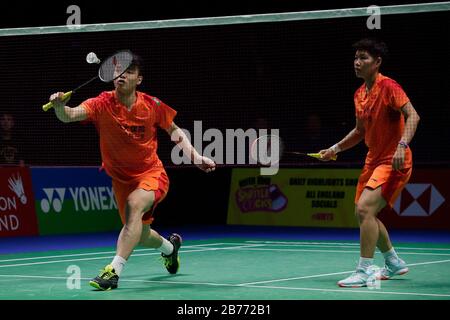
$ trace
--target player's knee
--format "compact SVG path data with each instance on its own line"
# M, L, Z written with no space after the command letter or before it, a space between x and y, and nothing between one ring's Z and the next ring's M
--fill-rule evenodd
M364 202L359 202L357 203L355 213L360 223L364 221L366 219L370 217L370 207Z
M138 213L142 212L143 208L143 206L142 201L134 197L129 197L128 199L127 197L126 208L127 206L127 211L132 214L134 213Z
M127 206L125 212L125 219L126 225L134 224L141 220L141 212L138 208L138 207L134 205L129 205L127 202Z

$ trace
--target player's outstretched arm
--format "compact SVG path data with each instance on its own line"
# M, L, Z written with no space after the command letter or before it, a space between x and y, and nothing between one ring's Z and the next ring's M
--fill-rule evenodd
M362 121L361 121L356 118L356 123L355 128L348 133L343 139L331 147L330 148L321 150L319 153L321 156L320 160L324 161L328 161L337 155L337 153L347 150L353 147L363 140L365 135L365 129Z
M65 123L85 120L87 118L87 114L83 106L78 106L72 109L65 104L70 100L70 96L67 100L62 100L63 92L59 92L51 95L49 100L53 103L53 107L55 110L55 114L59 120Z
M214 161L207 157L200 155L195 149L190 142L183 130L178 127L173 121L171 125L166 131L171 136L171 140L179 146L183 150L184 154L188 154L192 162L202 170L206 172L210 172L215 170L216 165Z

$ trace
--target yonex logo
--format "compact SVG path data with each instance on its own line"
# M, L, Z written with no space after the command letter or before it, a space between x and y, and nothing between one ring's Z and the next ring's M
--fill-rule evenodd
M47 188L42 189L47 198L43 198L40 203L42 212L47 213L52 210L58 213L62 211L65 198L66 192L73 201L73 209L77 212L81 211L84 212L97 211L112 210L116 210L117 206L112 188L104 186L106 187L93 187Z
M65 194L66 188L43 188L43 190L47 197L47 199L42 199L40 205L41 203L41 208L44 213L48 213L51 209L52 207L55 212L61 212Z
M422 217L431 216L445 201L445 199L439 192L433 184L407 184L405 188L396 201L393 208L399 216L411 216Z

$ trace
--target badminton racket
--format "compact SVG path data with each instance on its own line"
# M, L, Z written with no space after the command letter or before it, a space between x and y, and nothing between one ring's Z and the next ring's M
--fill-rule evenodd
M311 157L317 159L321 159L321 155L318 153L308 153L296 151L286 151L285 146L282 140L279 136L275 135L263 135L255 140L252 144L250 150L250 154L252 159L263 165L275 164L279 162L283 154L290 154ZM337 156L335 156L330 159L336 161Z
M121 76L129 68L132 63L133 59L132 53L128 50L123 50L117 52L110 56L102 62L98 58L95 53L91 52L87 55L86 60L89 63L101 64L98 70L98 74L94 77L85 82L74 89L63 94L61 101L63 101L69 98L77 91L81 88L85 86L95 80L99 78L102 82L109 82L113 81ZM43 111L47 111L53 107L53 102L49 102L42 106Z

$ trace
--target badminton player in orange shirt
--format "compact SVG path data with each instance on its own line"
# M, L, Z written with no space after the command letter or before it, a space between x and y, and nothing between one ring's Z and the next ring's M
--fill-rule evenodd
M339 152L346 150L354 146L364 139L368 149L364 167L358 181L355 200L355 214L359 220L360 230L360 259L355 273L337 283L342 287L362 287L367 285L367 280L371 275L379 279L385 280L397 275L405 274L408 270L406 263L399 258L391 243L387 230L381 221L377 218L377 214L387 205L391 207L411 176L412 168L412 153L409 145L415 133L420 118L403 89L397 82L383 75L378 71L387 53L387 47L385 43L374 39L363 39L352 45L356 52L354 62L354 69L357 77L361 78L365 81L356 91L354 97L356 121L356 126L347 136L330 148L320 151L323 160L328 161ZM385 259L385 267L373 275L373 258L377 245Z
M59 92L51 95L50 99L53 103L56 115L61 122L93 121L99 134L103 166L112 179L112 184L123 226L117 241L116 254L111 263L104 268L99 275L90 281L90 285L103 291L117 288L120 274L133 250L138 244L160 250L166 269L172 274L177 273L179 266L178 253L182 240L178 234L171 234L166 240L150 227L153 220L152 213L155 208L165 197L169 188L169 180L157 153L157 141L156 132L158 127L166 131L174 142L189 156L199 168L206 172L215 171L215 163L211 159L201 156L193 147L182 130L173 121L177 112L156 98L136 90L143 80L141 58L133 54L133 61L127 71L114 81L115 90L101 93L98 97L88 99L73 109L65 105L69 100L61 101L63 93Z

